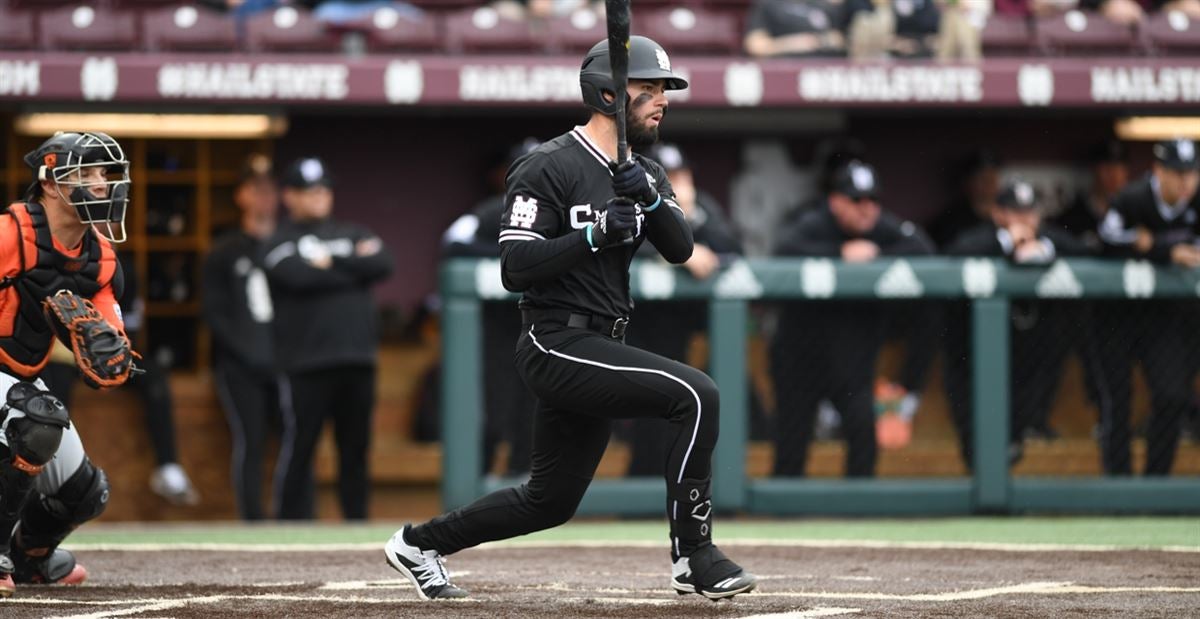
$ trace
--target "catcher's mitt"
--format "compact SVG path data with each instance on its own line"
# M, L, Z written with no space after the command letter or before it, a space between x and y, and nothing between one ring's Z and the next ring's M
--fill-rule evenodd
M123 384L135 370L134 361L136 356L126 335L108 322L89 300L80 298L68 290L61 290L42 301L47 320L60 339L73 351L76 363L83 379L88 385L96 389L109 389Z

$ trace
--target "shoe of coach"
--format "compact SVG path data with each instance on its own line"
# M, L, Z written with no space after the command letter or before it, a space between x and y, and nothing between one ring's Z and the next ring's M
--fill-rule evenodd
M423 550L408 543L405 538L405 534L411 527L406 524L403 528L395 533L385 545L385 553L388 564L407 578L416 588L418 595L425 600L463 598L468 596L466 591L450 583L449 575L444 566L443 559L436 550Z
M714 601L753 591L757 585L757 579L754 575L746 573L743 569L727 557L714 545L709 544L688 557L682 557L675 561L672 567L672 586L679 595L695 593Z

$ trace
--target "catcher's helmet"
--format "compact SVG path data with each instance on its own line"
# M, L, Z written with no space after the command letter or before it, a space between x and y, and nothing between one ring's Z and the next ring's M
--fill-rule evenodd
M61 131L24 156L24 162L34 171L34 183L30 190L32 194L41 181L53 181L58 187L59 195L76 209L81 223L97 225L96 232L113 242L125 241L124 220L127 208L130 187L129 164L121 147L116 140L106 134L98 132L70 133ZM104 183L107 190L104 196L98 197L88 189L98 183L84 181L83 169L101 166L107 174Z
M583 61L580 74L580 79L583 101L589 107L606 115L615 115L617 106L615 101L606 101L603 95L605 91L615 94L611 65L608 54L608 41L604 40L592 47ZM639 36L630 37L628 79L664 80L666 90L679 90L688 88L688 82L672 73L669 57L660 45L647 37Z

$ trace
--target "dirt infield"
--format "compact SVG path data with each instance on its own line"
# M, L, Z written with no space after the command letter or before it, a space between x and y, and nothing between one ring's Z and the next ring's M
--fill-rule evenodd
M1200 613L1200 553L1157 551L1009 551L962 549L870 548L727 545L726 550L762 578L759 592L716 604L693 595L680 597L667 588L669 569L665 550L643 547L499 547L468 550L447 560L456 583L472 592L468 601L419 602L409 584L385 566L381 550L198 551L194 550L119 551L87 550L77 553L92 577L82 588L22 586L14 598L0 602L0 617L170 617L211 619L215 617L328 617L567 618L648 617L652 618L877 616L898 617L1090 617L1101 616L1188 617Z

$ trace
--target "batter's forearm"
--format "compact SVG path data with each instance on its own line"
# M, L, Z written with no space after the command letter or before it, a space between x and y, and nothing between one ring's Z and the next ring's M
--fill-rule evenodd
M583 259L592 254L592 249L583 235L585 231L576 231L561 237L542 240L508 241L502 244L501 249L502 281L506 289L515 292L520 292L541 281L553 278L567 271Z
M664 203L646 215L647 236L662 256L669 262L675 264L681 264L687 261L691 256L694 245L692 232L683 215L679 210Z

